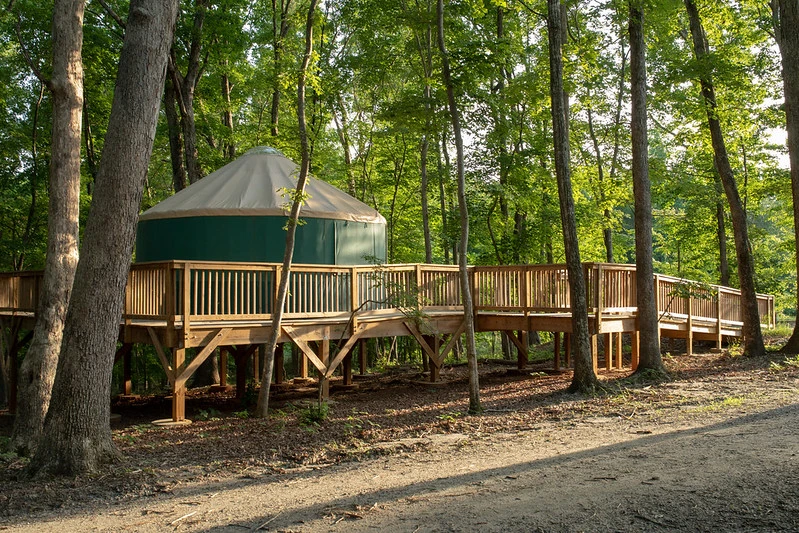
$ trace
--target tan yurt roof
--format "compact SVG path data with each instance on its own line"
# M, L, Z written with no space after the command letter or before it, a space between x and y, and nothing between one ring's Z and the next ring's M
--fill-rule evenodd
M269 147L257 147L141 214L139 221L158 219L203 216L286 216L290 200L283 190L296 188L299 167L277 150ZM301 210L300 216L308 218L323 218L372 223L385 223L385 219L376 210L324 181L309 176L306 188L307 199Z

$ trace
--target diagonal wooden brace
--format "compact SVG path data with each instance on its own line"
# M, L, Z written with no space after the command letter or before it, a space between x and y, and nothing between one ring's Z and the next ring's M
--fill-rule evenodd
M148 326L147 330L155 348L158 357L167 376L170 385L174 385L175 379L175 372L170 364L168 359L165 354L163 347L155 332L154 328Z
M305 340L303 340L291 326L283 326L284 331L300 349L304 354L320 372L324 376L327 371L327 366L323 363L314 350Z
M178 382L182 382L186 381L225 339L232 330L232 328L223 328L218 330L213 339L204 347L200 353L195 356L189 364L181 367L176 373Z
M330 378L337 367L350 352L363 333L363 329L356 325L356 330L341 349L338 352L336 356L329 364L328 368L324 373L324 378Z

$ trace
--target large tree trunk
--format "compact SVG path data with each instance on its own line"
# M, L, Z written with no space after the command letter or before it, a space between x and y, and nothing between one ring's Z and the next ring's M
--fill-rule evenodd
M118 455L111 439L109 400L113 362L135 234L136 221L153 144L169 48L172 38L179 0L132 0L119 66L113 103L93 203L84 234L84 243L67 314L61 351L50 410L47 415L39 447L30 464L30 472L73 475L96 470L103 461L114 460Z
M795 236L799 236L799 3L795 0L772 0L772 8L775 12L777 41L781 53L786 117L787 142L789 153L792 199L793 198L794 232ZM799 320L797 320L791 337L783 348L784 352L795 354L799 352ZM796 248L797 308L799 310L799 247Z
M466 351L469 379L469 413L476 414L482 411L479 388L479 377L477 363L476 343L474 329L474 312L467 256L469 237L469 219L465 188L464 151L461 130L459 109L456 101L444 31L444 9L443 0L437 0L437 7L438 45L441 53L443 82L446 90L456 149L456 158L458 189L458 199L460 218L459 268L464 314L465 330L467 342Z
M574 352L574 374L569 390L573 392L593 390L597 385L597 380L593 370L593 365L589 334L585 280L583 274L576 228L574 203L570 175L570 161L566 101L563 85L562 44L563 37L560 0L548 0L548 34L549 42L551 111L553 122L553 135L555 162L566 260L570 286L572 321L572 345Z
M729 161L720 121L718 117L714 84L709 73L700 73L700 83L707 114L712 146L714 151L714 162L721 179L730 208L735 242L741 297L743 321L742 335L743 339L744 353L751 356L760 356L766 354L761 329L754 279L754 263L749 243L746 213L742 204L734 174ZM699 14L694 0L685 0L696 59L701 61L708 55L709 51Z
M660 351L658 317L653 279L654 275L652 252L652 210L648 160L648 143L646 87L646 48L643 33L643 2L639 0L631 0L629 10L630 60L631 78L631 112L632 170L633 181L636 271L637 320L640 333L639 372L650 371L663 372L663 365Z
M306 95L306 77L313 50L313 28L315 11L319 0L311 0L308 11L305 33L305 50L298 80L298 96L297 111L301 148L301 162L297 185L293 194L291 211L289 217L281 277L273 310L272 329L265 347L265 360L255 416L261 418L267 417L272 374L274 369L275 352L282 325L282 318L287 297L289 280L294 249L296 230L301 207L304 202L304 193L310 166L310 153L307 130L305 109Z
M85 0L56 0L53 15L53 76L47 85L52 93L53 117L50 170L48 244L44 277L39 300L33 340L20 368L17 411L12 436L11 448L28 454L36 448L50 401L58 361L67 309L78 259L82 111L83 107L82 30Z

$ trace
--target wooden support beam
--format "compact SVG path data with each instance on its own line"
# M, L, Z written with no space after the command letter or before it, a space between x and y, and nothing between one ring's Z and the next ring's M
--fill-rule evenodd
M285 379L284 356L284 343L279 343L276 347L274 362L274 380L275 384L280 384L284 383Z
M340 348L337 354L325 372L325 377L330 378L338 365L349 355L352 349L360 338L363 333L362 327L358 326L357 325L356 330L346 342L343 347Z
M351 350L343 360L342 366L343 380L343 385L352 385L352 364L353 354Z
M360 375L365 375L367 370L367 363L368 357L367 344L366 339L359 339L359 371Z
M329 376L325 371L320 369L319 375L320 383L320 391L322 400L328 400L330 392L329 380ZM330 357L330 343L329 339L325 339L321 342L320 351L321 361L324 366L327 367Z
M599 335L595 334L591 336L591 348L593 369L595 374L598 372L598 336Z
M527 346L518 338L517 338L514 332L507 330L503 332L508 338L516 347L518 351L517 367L520 369L524 368L528 359Z
M223 346L224 347L220 347L219 366L220 386L227 386L228 368L228 348Z
M440 366L436 365L433 359L431 357L430 362L430 382L434 383L438 381L440 376ZM438 353L440 349L441 342L441 338L439 335L435 335L433 339L433 348L436 353Z
M631 368L634 372L637 368L639 363L640 335L639 331L635 331L631 333Z
M722 347L722 340L723 342L722 333L722 305L721 303L722 293L720 289L717 294L717 325L716 348L721 351Z
M257 350L257 355L254 356L252 360L253 374L253 381L257 383L261 381L261 361L265 354L265 344L259 344Z
M147 330L162 366L164 369L170 385L173 385L175 381L175 372L168 359L167 358L162 345L155 332L154 328L148 326Z
M560 371L561 355L561 332L554 332L553 350L554 370L556 371Z
M327 366L317 355L315 351L306 341L299 337L291 326L283 326L284 331L293 341L306 357L317 369L323 376L327 369ZM330 341L324 341L328 343ZM328 351L329 349L329 343L328 345Z
M615 361L615 366L618 370L623 368L623 332L617 332L615 335L616 340Z
M185 380L178 379L174 379L172 383L172 418L173 422L180 422L185 420ZM181 368L185 360L185 348L175 348L173 351L173 361L172 363L174 368Z
M211 342L204 347L202 349L185 368L178 368L177 375L177 380L184 382L188 380L199 367L214 351L225 339L232 330L232 328L223 328L218 330Z
M517 350L517 368L521 370L522 369L526 368L527 364L529 360L529 343L528 334L527 330L521 330L518 335L520 343L524 347L524 351Z
M607 371L611 370L612 366L613 349L612 346L612 333L604 333L603 336L604 353L605 363L605 368Z

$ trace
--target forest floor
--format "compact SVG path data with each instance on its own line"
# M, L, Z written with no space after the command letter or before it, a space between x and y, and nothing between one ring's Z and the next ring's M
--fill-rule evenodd
M192 425L169 429L149 425L150 419L167 417L168 405L163 399L114 406L123 418L112 430L124 461L99 473L77 479L22 480L23 460L7 454L0 457L0 530L21 531L419 531L799 531L799 359L772 354L760 360L720 353L664 357L670 378L652 382L627 380L628 371L599 372L605 389L593 395L567 395L570 373L548 373L542 364L521 372L499 363L481 365L482 416L467 416L468 394L464 367L445 368L440 385L427 384L420 373L406 367L359 380L356 389L334 391L328 412L315 411L312 392L305 400L284 392L268 420L249 419L226 398L192 395L187 406Z

